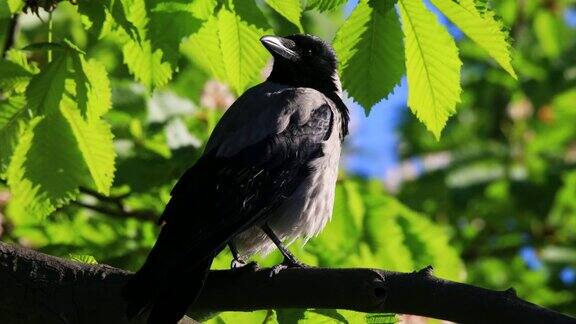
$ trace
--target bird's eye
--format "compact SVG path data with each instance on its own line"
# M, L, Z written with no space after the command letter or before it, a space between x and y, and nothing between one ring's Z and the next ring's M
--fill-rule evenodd
M307 56L308 55L312 55L312 51L313 50L309 49L307 50L306 51Z

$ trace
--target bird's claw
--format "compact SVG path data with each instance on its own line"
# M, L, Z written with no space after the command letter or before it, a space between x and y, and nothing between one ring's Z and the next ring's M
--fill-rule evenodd
M247 263L242 260L233 259L231 263L231 269L234 271L249 271L253 272L257 270L259 268L258 264L254 261Z
M233 259L231 262L230 268L233 270L236 270L241 268L245 266L246 264L243 260Z
M309 266L295 259L284 259L284 261L283 262L272 267L270 273L270 277L273 277L277 275L282 271L286 269L295 268L309 268Z

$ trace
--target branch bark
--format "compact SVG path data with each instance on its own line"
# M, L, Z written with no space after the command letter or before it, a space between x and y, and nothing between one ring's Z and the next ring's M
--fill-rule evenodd
M576 323L576 319L538 306L518 298L513 290L495 291L440 279L433 276L431 267L412 273L403 273L371 269L338 269L307 268L285 270L271 278L269 268L253 271L233 271L227 270L211 271L205 289L188 314L195 314L230 310L243 311L278 308L317 308L348 309L366 312L389 312L420 315L463 323ZM0 242L0 322L9 323L127 323L124 314L124 303L119 294L121 287L130 276L129 272L104 265L89 265L58 258L20 247Z

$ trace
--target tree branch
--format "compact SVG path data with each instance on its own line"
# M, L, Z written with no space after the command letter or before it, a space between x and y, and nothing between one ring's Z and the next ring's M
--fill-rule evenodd
M348 309L366 312L390 312L420 315L464 323L576 323L575 319L519 299L513 290L495 291L440 279L433 276L431 267L412 273L402 273L370 269L337 269L307 268L285 270L271 278L269 269L254 271L211 271L205 289L189 314L229 310L246 311L277 308L319 308ZM131 273L104 265L87 265L53 257L20 247L0 242L0 312L3 322L36 323L126 323L124 316L124 303L118 292Z
M86 195L88 195L99 201L99 204L90 204L83 202L80 200L73 201L72 203L80 207L88 209L110 216L120 218L134 218L146 221L156 221L160 218L155 212L147 210L131 210L125 206L124 201L128 194L117 196L106 196L88 188L80 187L80 192ZM105 204L112 204L115 208L110 208Z
M154 212L135 210L131 211L123 209L119 209L111 208L101 205L95 205L82 202L83 201L76 200L71 203L80 207L92 210L97 212L103 214L113 217L124 219L129 218L133 218L145 221L157 221L158 217Z

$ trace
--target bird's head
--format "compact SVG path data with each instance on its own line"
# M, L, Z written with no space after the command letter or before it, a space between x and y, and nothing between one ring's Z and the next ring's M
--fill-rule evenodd
M341 86L337 72L337 59L334 51L331 46L316 36L308 35L299 34L284 37L272 36L265 36L260 39L263 45L272 55L274 59L273 68L268 80L278 83L301 87L310 87L325 93L332 93L341 94Z

